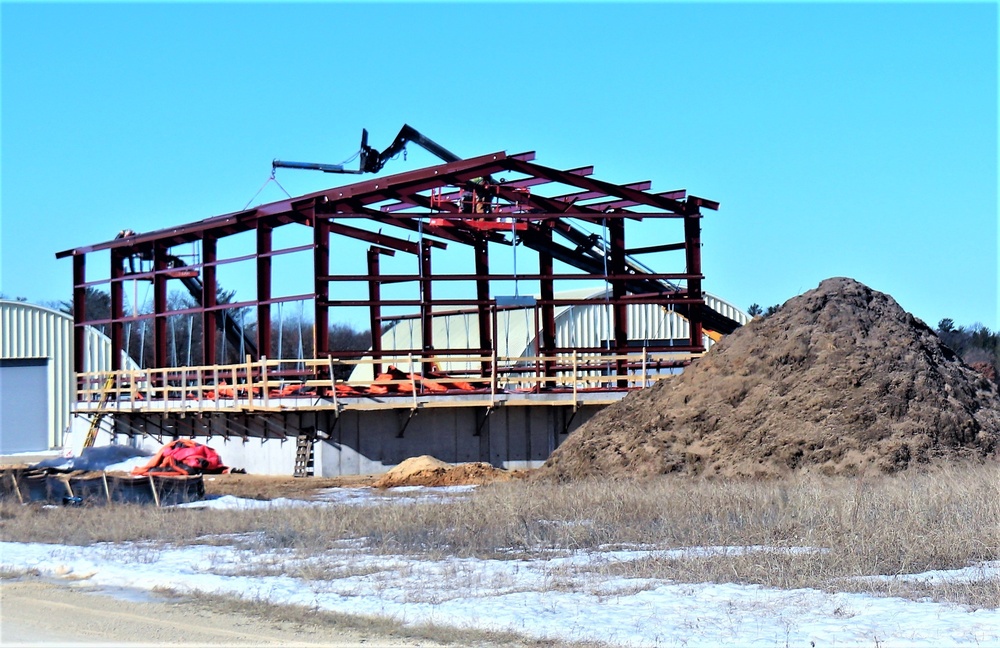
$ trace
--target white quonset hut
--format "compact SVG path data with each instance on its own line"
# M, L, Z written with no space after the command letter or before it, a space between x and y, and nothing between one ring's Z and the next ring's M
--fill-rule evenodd
M604 347L612 337L610 307L599 302L556 307L556 344L561 347ZM653 304L629 304L627 310L629 344L637 349L647 346L687 344L690 335L688 320L671 309ZM497 356L518 357L536 355L538 323L533 308L512 308L497 314ZM450 349L463 348L475 349L479 347L477 322L478 312L472 311L464 313L450 313L433 316L433 339ZM420 318L407 318L401 320L382 334L382 350L419 348L422 338ZM704 293L705 302L712 309L744 326L752 317L731 303L712 294ZM558 293L559 299L604 299L608 293L607 289L585 288ZM350 381L369 381L373 379L371 363L358 366L350 376ZM442 369L448 371L476 370L475 362L440 363ZM410 370L407 358L386 359L401 369ZM706 350L714 344L713 338L706 334L703 339Z
M0 299L0 454L41 451L62 447L64 433L71 425L71 403L75 401L76 388L73 372L73 316L38 305ZM111 368L111 340L98 330L88 326L86 330L85 363L89 371L105 371ZM129 358L122 363L128 368L137 368Z

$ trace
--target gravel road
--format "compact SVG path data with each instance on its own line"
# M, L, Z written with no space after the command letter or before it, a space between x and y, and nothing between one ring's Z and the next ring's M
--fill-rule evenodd
M442 645L433 642L374 636L322 626L311 627L296 623L279 623L237 613L218 612L186 601L146 596L132 600L78 587L33 580L4 580L0 585L0 646L132 646L145 645L230 646L324 646L338 648L353 646L419 647Z

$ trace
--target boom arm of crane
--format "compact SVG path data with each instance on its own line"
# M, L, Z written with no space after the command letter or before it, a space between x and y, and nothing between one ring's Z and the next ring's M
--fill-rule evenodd
M344 168L344 164L330 164L273 160L271 169L282 168L289 168L322 171L328 173L346 173L351 174L376 173L382 169L386 162L400 153L409 142L413 142L446 162L453 162L462 159L405 123L391 145L381 152L368 145L368 133L366 129L362 129L362 135L359 156L359 166L357 170Z
M407 143L412 142L420 146L429 152L446 162L454 162L460 160L461 158L425 136L407 124L404 125L390 146L380 153L376 150L366 146L364 130L361 153L361 166L363 171L373 173L380 171L386 162L394 157L405 148Z

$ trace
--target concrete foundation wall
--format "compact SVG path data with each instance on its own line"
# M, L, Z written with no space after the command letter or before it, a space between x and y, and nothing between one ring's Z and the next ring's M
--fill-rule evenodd
M570 432L587 420L604 406L582 406L574 416L571 407L507 407L494 409L487 415L484 408L446 408L421 410L410 419L408 410L388 410L368 412L348 411L337 417L329 416L325 426L318 425L317 430L329 435L329 439L316 445L315 454L316 473L329 476L382 473L408 458L427 454L450 463L481 461L506 469L539 468Z
M148 428L158 430L153 434L115 435L115 443L135 445L153 453L176 436L184 438L195 437L219 452L225 464L254 474L293 475L297 434L315 432L319 439L314 446L314 475L321 476L380 474L413 456L430 455L450 463L482 461L504 469L539 468L571 431L593 416L604 405L582 405L574 413L571 406L513 406L507 405L488 411L483 407L420 408L411 418L409 410L344 411L338 417L329 411L303 411L289 414L248 416L236 415L231 421L221 417L200 419L194 424L191 417L150 419ZM252 435L246 440L225 428L234 425ZM99 446L111 442L111 435L102 433L98 439ZM284 434L287 439L273 438Z

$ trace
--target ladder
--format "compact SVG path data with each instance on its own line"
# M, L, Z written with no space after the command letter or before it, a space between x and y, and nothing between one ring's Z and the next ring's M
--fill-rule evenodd
M102 389L100 400L98 406L98 411L92 420L82 447L84 449L92 447L96 440L97 433L100 427L100 423L105 415L104 409L109 400L115 385L115 378L114 374L110 374L107 378Z
M314 452L313 454L314 438L313 434L300 433L297 437L296 454L294 470L293 476L297 478L302 477L308 477L314 475Z

